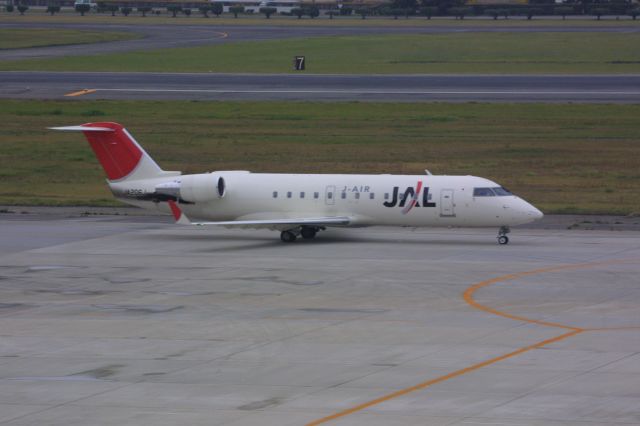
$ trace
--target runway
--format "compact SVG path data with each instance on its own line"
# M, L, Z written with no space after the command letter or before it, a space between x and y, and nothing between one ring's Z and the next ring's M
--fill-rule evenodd
M270 25L216 25L214 18L211 25L152 25L126 24L38 23L0 23L0 28L52 28L97 31L119 31L140 34L140 39L93 44L0 50L0 60L13 60L55 57L112 53L178 47L184 47L236 42L324 36L335 36L397 34L435 34L477 32L600 32L633 33L640 31L640 26L631 24L593 27L576 23L555 27L531 25L519 27L495 27L470 24L442 25L426 25L418 23L414 26L324 26Z
M436 101L531 102L599 102L620 103L640 101L640 75L597 75L593 76L525 75L338 75L298 74L215 74L123 73L15 72L0 72L0 97L24 99L86 99L197 100L284 100L307 101L402 101L413 102Z
M282 245L275 233L178 227L159 217L98 214L82 215L61 210L22 215L19 208L0 216L0 425L87 425L139 424L237 425L518 425L636 425L640 416L640 232L514 228L509 246L496 245L495 230L378 228L327 231L314 240Z
M0 98L31 99L62 99L72 97L76 99L151 100L275 100L302 101L388 101L411 102L439 101L456 102L588 102L635 103L640 101L640 75L508 75L504 76L486 75L321 75L309 73L287 74L101 73L63 72L0 72ZM573 23L560 27L537 26L511 27L494 27L475 24L389 27L372 26L368 27L255 25L222 26L218 25L145 25L111 24L1 23L0 28L58 28L134 32L142 35L141 39L86 45L58 46L0 51L0 60L9 60L119 52L224 43L248 40L262 40L320 36L415 33L506 32L544 32L553 31L576 32L638 32L640 27L633 25L593 27ZM307 58L311 65L314 58Z

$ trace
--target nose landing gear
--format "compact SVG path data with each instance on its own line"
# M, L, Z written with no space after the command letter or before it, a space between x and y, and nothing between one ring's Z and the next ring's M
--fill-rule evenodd
M510 233L510 228L507 226L501 226L499 230L497 238L498 242L500 245L504 245L508 244L509 240L509 239L506 234Z

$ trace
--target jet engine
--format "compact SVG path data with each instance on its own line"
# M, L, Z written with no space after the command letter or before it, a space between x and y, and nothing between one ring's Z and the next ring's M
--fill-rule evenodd
M199 203L212 201L224 197L226 190L226 183L222 176L215 174L198 174L194 175L187 175L181 176L170 182L160 184L155 187L155 193L175 198L188 203Z

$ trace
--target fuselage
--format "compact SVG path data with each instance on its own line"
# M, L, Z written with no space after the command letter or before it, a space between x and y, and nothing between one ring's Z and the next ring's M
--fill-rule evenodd
M472 176L419 175L288 174L269 174L238 171L222 171L203 174L109 182L110 187L116 197L126 203L170 213L168 205L153 198L153 194L177 194L181 200L180 206L190 218L214 221L279 219L286 218L347 216L351 218L349 226L389 225L394 226L446 226L479 227L512 226L531 222L544 216L537 208L488 179Z

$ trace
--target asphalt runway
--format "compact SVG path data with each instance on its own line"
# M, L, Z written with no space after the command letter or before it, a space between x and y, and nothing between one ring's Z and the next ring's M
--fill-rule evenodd
M0 214L0 424L9 426L45 424L53 426L132 424L143 425L436 425L638 425L640 413L640 232L514 229L509 246L496 245L494 230L375 228L326 231L315 240L283 244L276 233L174 226L162 217L63 214Z
M447 76L425 75L318 75L307 72L303 74L264 75L250 74L66 73L38 72L0 72L0 98L35 99L61 99L70 96L80 96L84 99L205 100L282 100L305 101L397 101L408 102L437 101L460 102L588 102L635 103L640 101L640 75L565 76L543 75L505 76L475 75L451 75ZM111 31L128 31L142 34L142 39L86 45L58 46L0 51L0 60L8 60L119 52L233 42L247 40L261 40L319 36L409 33L509 32L587 31L612 32L638 32L640 27L633 25L593 27L572 23L562 27L531 26L519 27L490 27L471 24L403 27L281 26L156 25L31 23L21 24L2 23L0 28L66 28ZM313 58L308 58L310 65L312 73Z
M374 26L337 26L257 25L216 25L214 18L211 25L159 25L58 23L0 23L0 28L53 28L98 31L113 31L130 32L142 35L141 39L80 45L57 46L21 49L0 50L0 60L12 60L110 53L176 47L183 47L234 42L322 36L381 34L434 34L472 32L601 32L632 33L640 31L640 26L632 24L594 27L573 23L557 27L540 26L532 25L520 27L494 27L461 23L449 26L443 25L430 26L424 25L394 27Z
M0 72L0 97L24 99L60 99L72 97L76 99L93 99L190 100L284 100L307 101L400 101L417 102L432 101L533 102L602 102L615 103L640 102L640 75L563 76L553 75L498 76L492 75L382 75L256 74L108 73Z

